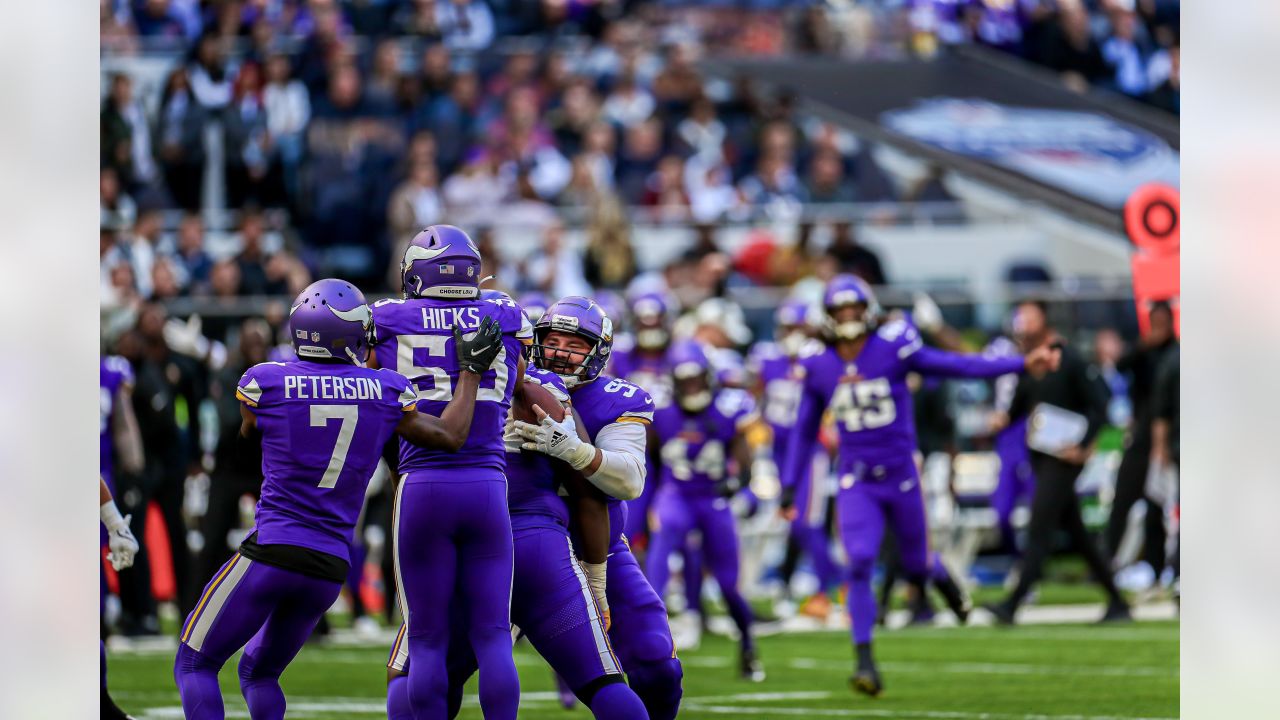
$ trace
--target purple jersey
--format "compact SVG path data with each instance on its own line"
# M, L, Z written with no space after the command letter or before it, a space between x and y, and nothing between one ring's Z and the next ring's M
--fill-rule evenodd
M263 483L255 522L259 545L286 544L307 548L349 560L349 546L368 484L381 457L381 450L406 412L414 410L418 400L408 380L398 373L340 364L298 360L286 363L263 363L246 370L237 387L237 398L253 411L261 434Z
M559 494L559 483L556 478L556 464L552 458L542 453L521 451L518 436L506 444L507 457L508 505L511 517L513 532L532 527L568 528L569 521L568 509ZM550 392L555 398L563 403L568 401L568 391L558 375L529 365L525 371L524 381L538 384Z
M662 402L670 396L670 387L669 368L664 351L656 354L643 353L635 346L620 348L615 347L610 357L609 374L623 379L647 391L656 402Z
M134 383L133 372L129 363L125 358L118 356L108 356L100 359L100 474L110 483L113 467L113 416L118 393L121 388L131 388Z
M504 332L504 345L492 368L482 374L470 433L463 447L457 452L417 447L401 439L399 472L452 468L485 468L502 471L506 462L502 437L523 346L532 340L532 327L515 302L498 299L488 300L384 299L371 306L379 340L374 350L378 366L392 369L408 378L417 390L419 411L439 416L452 397L454 384L460 373L454 353L452 330L456 324L466 332L475 331L484 317L494 317Z
M598 433L605 427L614 423L629 422L651 424L654 417L655 406L651 395L633 383L601 373L596 380L571 388L570 395L573 405L593 443ZM612 544L617 544L626 525L625 503L612 497L609 501Z
M732 441L741 429L756 420L755 402L745 390L724 387L716 392L712 404L699 413L687 413L674 403L659 407L654 415L654 428L661 446L662 472L662 486L670 485L683 495L694 497L715 497L717 484L725 478Z
M776 462L781 462L785 457L791 430L795 424L801 393L801 381L797 372L798 362L787 356L776 343L760 343L753 351L749 361L751 372L762 388L761 409L762 417L771 428L773 440L773 456Z
M870 466L895 466L910 462L917 445L911 395L905 378L910 371L926 376L988 378L1022 370L1023 358L987 358L946 352L925 346L915 327L899 319L880 326L865 343L858 357L850 363L842 360L834 348L819 341L809 342L801 353L799 373L803 384L800 404L781 475L783 486L794 486L811 457L823 411L830 408L839 434L838 473L845 476L857 462Z

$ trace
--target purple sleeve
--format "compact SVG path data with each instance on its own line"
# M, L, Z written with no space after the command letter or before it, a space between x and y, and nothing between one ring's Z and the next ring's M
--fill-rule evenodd
M817 389L813 387L807 376L803 384L796 422L791 429L785 458L779 459L779 477L782 488L795 488L804 474L808 464L812 461L814 446L817 441L824 407L824 403Z
M899 353L910 369L924 375L947 377L980 378L990 378L1012 373L1021 373L1024 368L1024 361L1021 356L996 358L988 358L978 355L953 353L921 345L908 345L900 348Z

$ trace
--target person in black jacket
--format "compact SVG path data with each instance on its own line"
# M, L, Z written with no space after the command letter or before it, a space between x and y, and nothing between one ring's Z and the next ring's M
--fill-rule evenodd
M1152 451L1152 427L1157 371L1170 350L1178 345L1173 328L1173 314L1167 302L1153 304L1149 314L1149 332L1143 337L1139 346L1122 357L1116 365L1117 370L1131 375L1130 395L1133 405L1133 419L1126 443L1124 455L1117 473L1115 492L1106 532L1107 550L1113 564L1127 528L1129 512L1138 500L1145 500L1147 508L1144 525L1144 540L1141 560L1149 564L1158 578L1165 565L1165 538L1164 521L1159 505L1144 493Z
M1033 471L1037 481L1032 503L1027 542L1017 586L1004 601L986 607L1001 624L1012 624L1019 606L1040 578L1056 531L1060 528L1068 532L1077 552L1084 558L1097 582L1107 594L1109 601L1103 621L1131 620L1128 605L1115 586L1109 565L1085 528L1075 490L1075 482L1091 452L1091 444L1105 421L1108 393L1098 373L1073 349L1064 346L1059 369L1039 376L1027 374L1020 381L1008 413L1010 417L1029 416L1028 439L1034 437L1041 412L1064 411L1081 416L1087 421L1086 430L1077 444L1048 453L1035 448L1046 447L1046 443L1030 442ZM1024 302L1017 307L1014 322L1015 336L1025 352L1041 346L1062 343L1048 323L1046 303Z

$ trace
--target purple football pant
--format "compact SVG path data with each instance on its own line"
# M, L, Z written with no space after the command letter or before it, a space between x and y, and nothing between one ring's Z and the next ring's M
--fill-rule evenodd
M739 571L738 541L732 512L727 499L716 497L687 497L671 486L659 492L654 505L657 521L647 562L649 578L655 591L662 598L670 575L668 564L671 554L682 544L693 529L700 531L702 539L701 549L707 565L720 588L731 616L738 628L744 647L752 647L750 628L752 620L752 611L738 589Z
M682 577L687 609L700 615L704 612L702 604L702 590L704 569L702 545L702 538L692 533L688 533L678 549L683 559L682 572ZM648 560L646 559L646 571L648 568Z
M821 590L827 592L840 582L840 570L832 556L826 525L826 513L828 494L819 483L826 482L825 470L821 477L815 477L816 472L806 473L797 486L794 503L798 515L791 523L789 532L803 552L809 556ZM819 461L826 462L825 451Z
M676 717L682 695L683 672L672 638L665 605L643 574L634 556L622 541L610 548L607 569L607 594L611 610L612 625L609 634L614 649L628 678L631 687L643 702L651 720L671 720Z
M481 707L487 720L514 720L519 706L519 681L512 653L510 634L510 603L513 573L513 542L506 500L506 481L501 472L481 469L408 473L400 484L394 513L395 563L401 605L406 615L408 650L414 660L409 669L409 699L417 720L444 720L447 716L447 653L450 636L450 603L456 592L467 614L469 640L479 664Z
M319 579L251 560L236 553L206 586L197 605L183 624L174 671L185 716L189 719L224 719L223 701L217 678L220 669L238 649L245 647L238 667L242 692L253 720L277 720L285 716L285 700L278 678L305 643L317 623L338 596L342 583Z
M647 532L648 515L656 490L656 483L651 480L646 482L640 496L632 500L626 501L627 513L624 532L629 537L639 537ZM654 478L654 474L650 471L647 477Z
M922 492L915 464L910 459L889 469L883 476L872 479L860 478L850 484L853 474L841 474L841 490L837 496L837 515L839 531L849 561L850 583L848 598L854 644L870 643L876 615L876 603L872 587L872 577L887 522L891 526L898 544L903 575L907 580L920 583L926 579L928 568L928 536Z
M1026 444L1026 418L1013 422L996 437L995 449L1000 461L1000 467L997 485L991 495L990 502L997 515L997 520L1003 544L1010 549L1015 547L1011 517L1020 499L1029 502L1034 492L1035 479L1031 466L1029 450Z

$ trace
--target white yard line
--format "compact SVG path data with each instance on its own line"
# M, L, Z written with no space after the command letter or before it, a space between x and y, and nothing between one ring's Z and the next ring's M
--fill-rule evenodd
M1062 675L1128 677L1155 677L1178 678L1178 669L1143 666L1070 666L1009 663L933 663L883 662L878 664L882 670L910 674L916 673L929 674L938 673L957 674L1024 675ZM809 658L799 657L786 660L788 667L805 670L830 670L844 674L849 669L839 662Z
M926 720L1176 720L1172 718L1135 718L1116 716L1060 715L915 710L895 709L890 710L872 709L847 709L841 708L825 709L779 707L758 707L746 705L703 705L695 698L682 703L681 710L732 716L757 716L776 717L780 716L821 717L918 718Z

